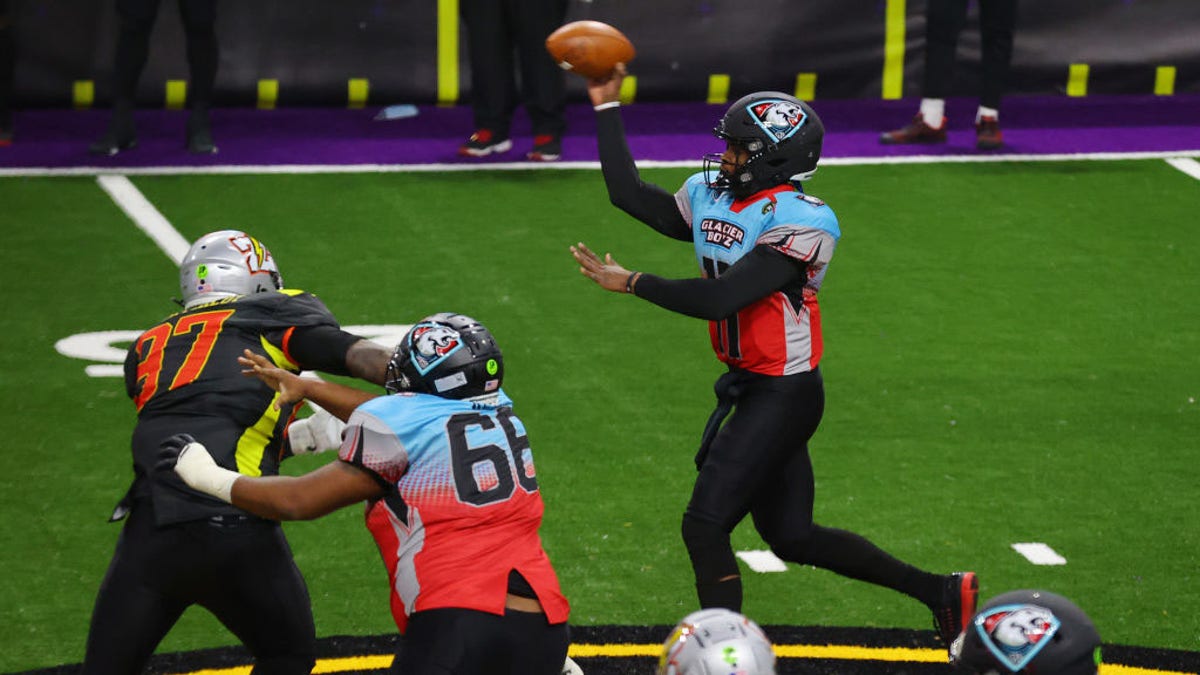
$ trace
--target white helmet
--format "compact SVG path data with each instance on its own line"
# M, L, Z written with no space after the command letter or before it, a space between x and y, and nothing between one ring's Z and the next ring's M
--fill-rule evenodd
M233 230L221 230L204 235L193 244L181 262L180 273L180 286L184 307L189 309L197 305L226 298L276 291L283 287L282 279L270 251L257 239L241 231Z
M756 623L739 613L726 609L715 608L698 611L688 615L678 624L664 643L659 662L658 675L775 675L775 657L770 641Z

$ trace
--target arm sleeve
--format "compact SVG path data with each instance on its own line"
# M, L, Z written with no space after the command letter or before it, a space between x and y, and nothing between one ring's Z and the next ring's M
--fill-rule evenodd
M347 354L351 346L363 338L348 333L335 326L325 325L295 327L287 336L285 350L296 363L304 370L316 370L335 375L351 375L347 362Z
M653 184L642 181L628 148L619 109L613 108L597 111L597 129L599 152L602 171L611 201L617 207L666 236L683 241L692 241L691 228L680 211L674 195Z
M768 245L757 245L718 278L668 279L648 274L639 277L634 289L636 295L666 309L692 317L716 321L724 319L769 294L805 277L805 263L791 258Z

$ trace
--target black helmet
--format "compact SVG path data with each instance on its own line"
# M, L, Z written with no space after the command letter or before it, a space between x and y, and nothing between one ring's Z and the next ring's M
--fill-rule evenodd
M951 660L970 672L982 675L1022 673L1041 675L1096 675L1100 662L1100 635L1089 617L1071 601L1057 594L1039 590L1018 590L996 596L980 609L951 648Z
M487 328L477 321L465 315L453 313L440 313L425 318L412 327L398 345L387 367L385 387L391 393L405 391L431 394L447 398L464 399L495 393L499 390L503 376L503 361L501 352Z
M786 93L767 91L748 95L733 103L714 129L714 134L725 141L737 143L750 153L748 161L731 176L720 173L708 183L712 188L731 190L735 198L745 198L759 191L794 180L805 180L815 172L821 152L824 130L821 120L808 104ZM705 171L709 171L714 162L719 164L719 154L705 155Z

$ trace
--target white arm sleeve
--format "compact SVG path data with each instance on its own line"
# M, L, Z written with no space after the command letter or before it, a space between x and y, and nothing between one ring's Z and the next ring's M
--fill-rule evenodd
M219 499L227 503L232 503L231 492L233 484L241 474L217 465L203 444L193 442L185 446L180 453L175 466L175 471L189 487Z

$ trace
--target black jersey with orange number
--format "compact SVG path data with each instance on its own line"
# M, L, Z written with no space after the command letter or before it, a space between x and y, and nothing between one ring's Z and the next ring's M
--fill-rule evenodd
M292 404L275 409L276 392L256 378L243 376L237 359L245 348L265 355L280 367L294 372L314 366L295 361L288 345L296 329L321 326L338 329L337 321L319 298L301 291L285 290L205 304L171 316L145 332L130 346L124 368L127 391L139 413L132 440L136 479L133 496L152 495L159 525L227 514L245 514L239 509L188 489L173 472L154 472L161 441L174 434L188 433L204 444L220 466L251 476L278 474L283 431L292 413Z

